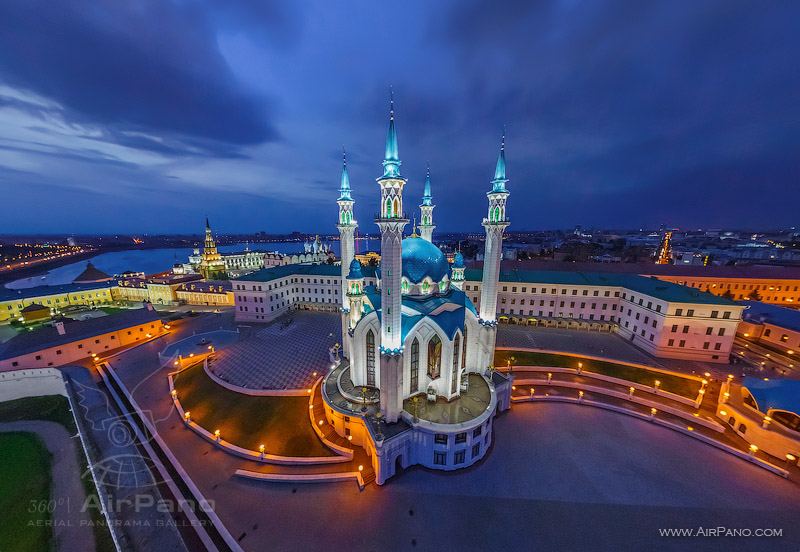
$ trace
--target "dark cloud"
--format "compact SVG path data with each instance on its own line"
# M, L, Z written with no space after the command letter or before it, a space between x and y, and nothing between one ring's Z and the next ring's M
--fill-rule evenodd
M11 0L0 5L0 76L7 84L29 90L59 103L66 109L68 118L89 123L105 125L118 131L140 131L169 136L174 140L185 138L204 142L206 151L214 151L214 143L242 146L276 139L277 133L261 102L237 83L217 48L214 30L203 11L194 2L176 3L159 1L127 2L89 0L74 2L49 2L45 0ZM141 141L149 149L155 146Z
M233 229L333 231L342 147L347 146L351 180L362 232L372 232L391 84L395 91L400 152L410 206L419 204L426 161L431 161L439 230L479 229L502 126L506 127L512 229L588 226L635 227L665 223L687 226L762 226L794 223L791 206L800 202L796 153L800 138L800 39L796 30L800 3L784 1L756 4L739 0L566 2L554 0L460 0L356 3L198 0L191 2L11 2L0 3L0 82L13 90L0 96L0 113L28 121L0 120L0 163L8 166L2 177L13 183L41 169L38 179L26 178L25 199L31 202L53 180L69 189L95 189L112 227L132 210L114 205L116 189L125 190L140 216L129 229L172 230L202 215L212 194L219 226ZM44 209L55 228L62 213Z

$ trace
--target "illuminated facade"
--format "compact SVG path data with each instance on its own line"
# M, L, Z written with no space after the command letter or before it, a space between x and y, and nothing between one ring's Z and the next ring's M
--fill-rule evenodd
M225 279L226 275L225 263L221 256L218 252L208 219L206 217L205 235L204 246L201 261L198 269L205 279Z

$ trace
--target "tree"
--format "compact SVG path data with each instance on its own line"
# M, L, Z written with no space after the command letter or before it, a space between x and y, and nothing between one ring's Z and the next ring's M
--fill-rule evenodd
M759 293L757 289L751 290L748 296L748 299L754 301L760 301L762 298Z
M734 297L729 288L722 294L722 297L733 301Z

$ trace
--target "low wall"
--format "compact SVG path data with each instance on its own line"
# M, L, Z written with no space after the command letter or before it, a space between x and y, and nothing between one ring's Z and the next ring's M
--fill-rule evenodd
M520 347L496 347L496 350L511 351L521 351L535 353L553 354L572 357L578 359L584 359L601 361L644 369L651 371L682 377L700 382L703 381L701 377L652 366L628 361L623 361L607 357L563 351L547 349L530 348ZM503 367L498 368L503 370Z
M259 390L240 387L223 380L211 371L208 365L208 355L206 355L203 366L206 373L215 383L231 391L242 394L252 396L305 396L309 394L308 389L291 389L277 390L263 389Z
M635 395L632 397L625 393L575 382L552 381L548 383L546 380L532 380L520 379L515 381L515 385L531 385L539 388L554 387L563 387L586 391L604 395L623 400L628 401L671 414L696 424L721 433L725 432L725 426L714 420L694 416L692 413L688 413L661 403L648 400ZM522 402L529 397L513 397L513 403Z
M360 472L344 472L325 474L275 474L256 472L241 469L237 469L234 475L253 479L287 483L315 483L338 482L353 480L358 484L359 488L363 490L364 486L363 478Z
M64 380L60 371L53 368L30 369L0 372L0 402L8 401L28 397L50 395L60 395L68 397Z
M583 370L579 373L577 369L557 367L527 366L518 366L516 370L524 372L542 372L567 373L600 380L626 387L626 388L633 387L637 390L649 393L694 407L697 399L693 399L679 395L660 389L656 392L654 387L594 372ZM517 377L514 382L521 381Z

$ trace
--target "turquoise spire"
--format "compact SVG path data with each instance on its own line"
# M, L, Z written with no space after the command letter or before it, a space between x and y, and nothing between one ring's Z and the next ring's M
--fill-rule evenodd
M432 205L431 186L430 179L430 168L428 165L424 189L423 200L422 205L427 206Z
M397 137L394 120L394 112L393 91L390 96L390 117L385 150L385 158L383 162L384 169L384 173L383 177L391 178L395 178L400 176L399 168L401 163L399 158Z
M505 184L509 181L506 177L505 143L505 130L504 128L501 142L501 146L496 165L494 179L491 181L493 185L492 192L506 192Z
M349 179L349 175L347 170L346 159L346 152L343 147L343 166L341 175L340 194L339 200L352 200L350 184Z

